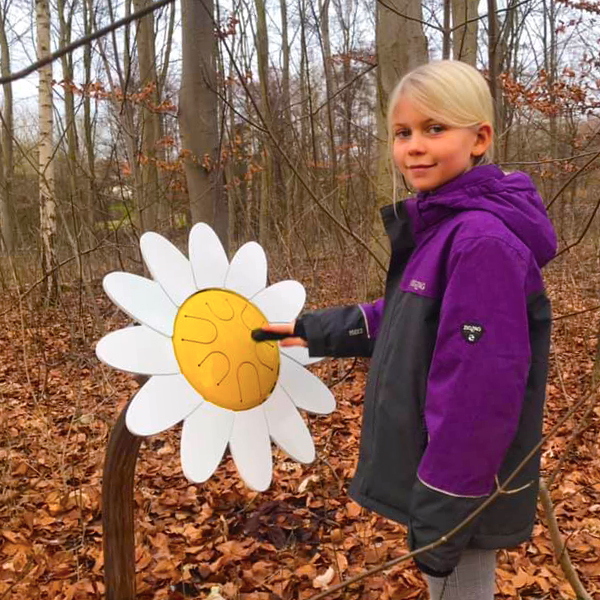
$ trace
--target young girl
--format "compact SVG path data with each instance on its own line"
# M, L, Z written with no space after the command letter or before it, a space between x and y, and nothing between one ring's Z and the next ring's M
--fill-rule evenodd
M305 314L294 324L268 326L271 330L296 335L280 343L307 345L312 356L372 356L366 392L359 462L349 495L362 505L409 527L409 546L413 551L439 539L472 513L513 471L541 437L550 336L551 312L540 270L556 253L556 236L532 181L524 173L505 174L492 163L493 103L485 80L475 69L461 62L438 60L406 74L391 95L388 113L391 155L395 166L394 191L398 171L417 192L416 197L381 209L392 250L384 297L371 304L326 309ZM493 600L495 549L513 547L529 538L535 516L539 469L539 453L512 482L509 489L449 541L417 557L417 565L426 574L433 599Z

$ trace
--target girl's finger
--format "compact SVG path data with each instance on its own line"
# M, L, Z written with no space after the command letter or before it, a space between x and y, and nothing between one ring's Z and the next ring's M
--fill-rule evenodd
M279 343L281 347L297 346L308 347L307 341L302 338L298 337L291 337L293 338L288 338L280 341Z
M278 333L285 333L289 334L293 333L294 329L295 322L290 323L284 323L274 324L270 323L265 325L261 327L263 330L270 331Z

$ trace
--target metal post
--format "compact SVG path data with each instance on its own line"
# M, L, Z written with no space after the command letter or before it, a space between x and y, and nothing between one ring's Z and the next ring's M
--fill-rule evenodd
M102 495L102 506L103 540L106 600L136 600L135 573L134 503L133 498L135 467L139 451L143 438L135 436L128 431L125 424L126 407L121 413L111 432L106 453L103 472Z

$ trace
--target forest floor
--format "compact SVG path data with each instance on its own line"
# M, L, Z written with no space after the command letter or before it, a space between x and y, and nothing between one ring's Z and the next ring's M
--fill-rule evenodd
M183 477L179 459L179 427L144 441L138 460L135 491L137 586L138 598L205 598L217 584L224 600L307 599L318 592L329 571L333 584L406 552L404 528L360 508L346 496L356 462L367 361L329 360L311 368L334 388L338 408L330 417L308 417L319 455L313 465L301 466L274 449L274 483L266 493L256 494L241 484L229 457L206 485L192 485ZM38 308L31 299L15 304L15 296L5 295L0 316L0 600L65 600L104 597L101 511L101 483L104 454L111 426L138 386L132 377L100 365L92 348L101 335L124 325L127 320L98 289L95 306L75 291L63 295L58 308ZM566 449L573 432L581 423L580 413L569 421L543 449L543 470L547 477L560 465L551 490L556 516L574 565L591 596L600 600L600 404L581 435ZM546 431L579 398L589 392L600 310L555 321L551 354ZM575 597L555 559L546 524L539 519L530 542L513 551L500 551L497 575L497 598L555 599ZM572 261L570 265L552 265L546 275L556 317L595 307L600 296L599 264ZM376 600L426 598L425 583L410 561L354 584L336 597ZM309 274L297 276L307 286L313 305L354 300L343 297L340 277L325 270L316 289Z

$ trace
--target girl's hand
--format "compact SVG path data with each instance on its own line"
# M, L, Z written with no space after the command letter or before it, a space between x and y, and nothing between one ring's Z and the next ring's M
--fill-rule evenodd
M295 325L295 320L294 322L282 324L267 324L262 327L263 330L279 333L293 334ZM297 346L308 347L307 341L299 337L291 337L280 341L279 344L283 347Z

